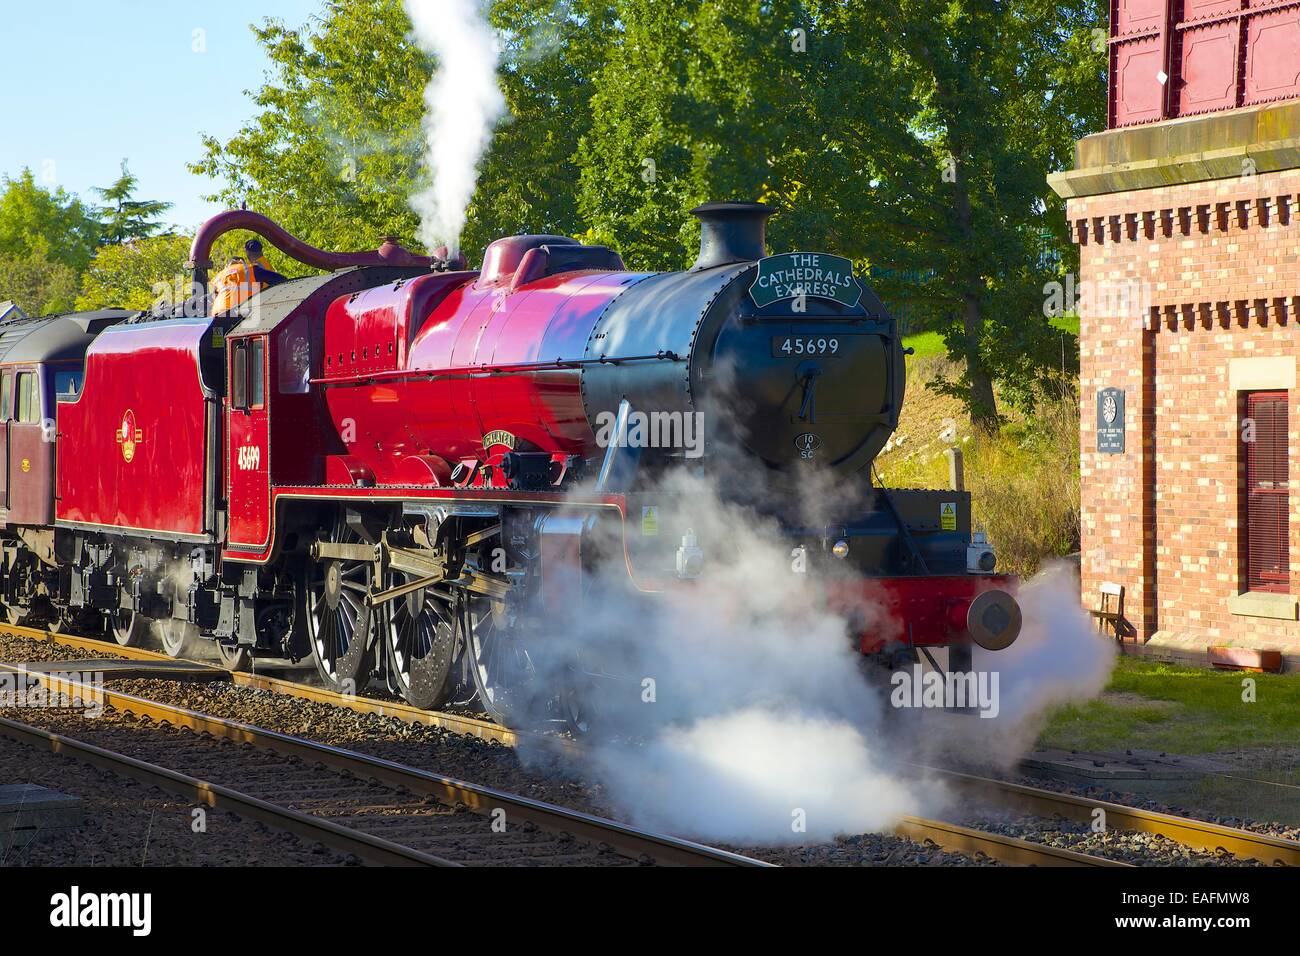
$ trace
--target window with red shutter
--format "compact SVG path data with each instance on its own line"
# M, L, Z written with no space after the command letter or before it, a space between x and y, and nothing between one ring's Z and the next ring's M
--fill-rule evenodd
M1253 392L1246 395L1246 416L1254 422L1254 440L1246 445L1246 519L1247 587L1249 591L1289 592L1290 588L1289 556L1288 419L1288 400L1286 392Z

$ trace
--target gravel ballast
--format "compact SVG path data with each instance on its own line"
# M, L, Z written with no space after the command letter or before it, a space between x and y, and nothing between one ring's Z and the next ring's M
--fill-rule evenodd
M223 682L193 683L152 679L113 681L114 689L176 706L303 737L578 810L619 818L601 785L585 776L581 762L552 752L525 752L432 726L416 724ZM1111 858L1154 865L1223 865L1237 862L1230 856L1192 852L1162 837L1118 831L1095 835L1086 825L1004 815L993 809L972 817L977 824L1011 836ZM890 835L860 834L808 845L727 847L752 856L782 865L917 866L984 865L992 862ZM69 648L50 642L0 634L0 661L83 660L115 656L111 644L101 653ZM1102 788L1070 788L1057 781L1025 780L1026 784L1186 816L1184 811ZM1215 821L1292 839L1300 838L1300 830L1267 823L1222 818Z

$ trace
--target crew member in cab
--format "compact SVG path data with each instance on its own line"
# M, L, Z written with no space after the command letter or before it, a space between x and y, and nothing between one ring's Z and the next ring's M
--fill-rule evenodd
M231 310L264 289L286 281L286 277L272 270L264 256L261 242L257 239L250 239L244 244L245 258L234 258L215 278L212 285L213 295L211 314L217 315Z

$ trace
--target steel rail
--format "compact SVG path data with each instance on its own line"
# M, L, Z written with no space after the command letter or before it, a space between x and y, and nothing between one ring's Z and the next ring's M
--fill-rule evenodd
M207 661L190 661L227 674L235 685L276 693L363 713L398 719L410 723L436 727L515 748L523 744L575 754L578 748L571 739L551 735L512 730L489 721L458 714L420 709L400 701L388 701L339 693L325 688L253 672L227 671L218 664ZM111 641L52 632L26 626L0 624L0 632L49 642L76 649L94 651L130 660L165 662L179 660L163 653L138 647L121 646Z
M570 739L550 735L513 730L486 720L447 712L422 710L400 701L388 701L342 694L325 688L252 672L236 672L231 675L232 682L236 685L347 709L354 712L398 719L408 723L439 727L448 731L516 748L524 744L574 753L578 751L578 745Z
M460 864L356 830L207 781L37 727L0 717L0 734L23 744L71 756L83 762L127 776L140 782L217 809L227 810L276 828L354 855L370 864L396 866L456 866Z
M920 842L930 841L944 850L969 854L980 853L1002 863L1014 865L1061 867L1132 867L1132 864L998 834L950 823L907 816L895 828L895 834Z
M1273 865L1300 866L1300 842L1228 826L1020 784L931 767L923 769L969 794L995 796L1001 804L1009 802L1030 812L1042 815L1057 815L1076 822L1092 823L1097 809L1104 811L1106 825L1128 831L1147 832L1163 836L1191 849L1208 852L1227 851L1240 858L1251 859Z
M585 842L607 845L623 855L647 859L662 865L767 866L763 862L737 854L513 794L300 737L194 711L12 665L0 664L0 670L21 674L41 683L49 692L98 701L118 711L221 738L313 762L392 787L402 787L419 796L430 797L447 806L461 805L484 815L503 809L508 820L530 822L548 832L567 834Z
M1213 852L1221 848L1244 858L1300 866L1300 842L1175 816L932 767L919 767L927 772L940 775L960 788L1009 798L1031 812L1059 815L1077 822L1092 822L1094 808L1105 809L1107 822L1122 829L1157 833L1193 849ZM404 703L352 696L289 680L246 672L233 672L230 677L235 684L352 710L440 728L513 747L524 745L555 749L571 756L580 756L583 748L577 741L556 736L513 730L477 718L416 708ZM0 625L0 631L52 642L79 649L99 651L131 659L164 661L175 660L167 655L141 648L125 647L110 642L15 625ZM937 824L937 828L925 833L912 827L917 836L958 852L983 852L992 858L1014 863L1016 851L1003 860L988 848L969 842L979 831L935 821L919 821ZM1014 839L989 834L999 840ZM1020 840L1031 848L1039 845Z

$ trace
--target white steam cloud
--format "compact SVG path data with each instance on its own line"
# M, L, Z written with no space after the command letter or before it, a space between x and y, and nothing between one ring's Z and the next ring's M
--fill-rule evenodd
M1052 709L1067 703L1083 702L1100 694L1109 679L1117 656L1114 643L1097 634L1080 603L1077 578L1065 562L1047 563L1033 579L1022 583L1016 596L1023 612L1023 630L1014 645L998 653L975 649L973 665L976 670L995 670L999 676L999 713L992 719L969 719L959 715L930 713L923 723L926 732L920 747L933 759L961 763L973 768L1011 769L1033 747Z
M876 753L864 733L843 719L810 716L795 709L787 714L755 706L684 726L667 728L636 754L606 750L601 761L609 776L611 797L636 821L649 828L689 833L737 844L794 842L886 829L917 806L917 794Z
M489 146L496 123L507 111L497 78L499 46L496 36L483 16L479 0L403 0L420 47L437 59L436 70L425 90L425 163L432 185L410 198L412 207L420 217L419 239L430 251L445 243L452 254L459 250L459 240L477 181L479 162Z
M941 814L946 797L940 784L918 773L914 763L956 756L966 764L1012 764L1032 747L1046 710L1059 703L1093 696L1105 685L1114 651L1089 628L1066 570L1050 569L1019 589L1025 624L1018 643L999 654L976 652L975 667L999 673L997 718L940 711L889 710L888 673L863 660L851 636L850 623L828 599L836 583L813 567L805 575L792 572L790 545L776 526L702 477L678 471L663 479L650 497L661 497L665 516L677 505L690 507L692 528L709 553L705 576L695 584L640 599L620 588L628 573L618 546L582 609L582 625L574 640L588 670L605 672L611 644L626 641L635 647L633 662L623 658L607 670L629 673L632 679L614 683L613 700L602 699L596 717L623 732L625 738L594 745L591 768L613 809L636 824L700 839L743 845L820 842L845 834L887 831L905 814ZM881 608L867 606L856 613L856 624L895 635L900 629ZM835 504L824 499L806 505L834 510ZM653 681L653 699L646 700L646 679ZM853 587L868 602L871 588Z
M703 579L650 596L628 594L621 542L613 542L583 611L575 646L589 671L626 673L600 701L596 719L641 743L615 740L593 745L592 768L612 806L637 824L690 836L740 844L798 842L889 828L902 815L915 812L922 801L881 742L883 696L867 683L845 619L830 606L823 575L792 571L791 545L772 522L724 496L705 478L678 470L665 477L649 495L661 502L665 517L681 505L690 508L690 525L709 557ZM633 646L633 660L622 657L610 667L614 643Z

